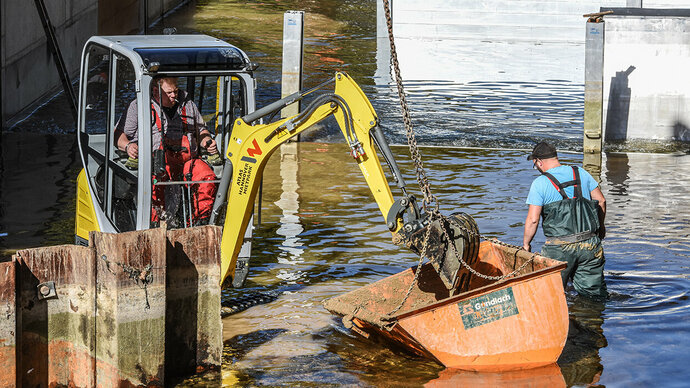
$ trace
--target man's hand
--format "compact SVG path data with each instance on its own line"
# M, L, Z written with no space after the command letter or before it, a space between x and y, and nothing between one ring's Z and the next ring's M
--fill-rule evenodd
M203 147L207 150L209 154L217 154L218 152L217 145L214 139L209 134L208 137L204 138L201 142L202 147Z
M128 157L135 159L138 159L138 144L135 142L131 142L127 144L125 148L125 152L127 153Z
M602 240L605 238L606 234L606 227L602 224L599 229L597 235L598 233L598 237Z

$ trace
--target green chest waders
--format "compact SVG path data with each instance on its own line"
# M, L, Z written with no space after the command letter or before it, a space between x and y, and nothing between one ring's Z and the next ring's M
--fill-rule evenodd
M599 228L598 207L598 201L583 198L579 170L573 166L573 180L562 183L546 171L542 174L547 177L562 196L561 200L544 205L542 209L542 227L547 240L542 249L542 254L547 257L567 262L568 266L562 273L564 287L570 278L577 292L592 297L605 297L607 293L603 277L604 257L600 239L596 234ZM574 186L574 195L572 199L565 194L565 187Z

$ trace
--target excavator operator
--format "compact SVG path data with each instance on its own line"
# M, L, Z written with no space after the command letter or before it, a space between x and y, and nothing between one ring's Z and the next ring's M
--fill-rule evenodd
M188 94L177 87L177 77L163 77L154 82L151 105L154 187L152 191L152 209L151 222L163 220L173 227L177 226L176 216L182 196L181 186L169 185L155 185L156 182L177 181L200 181L215 180L215 174L208 164L198 157L198 145L206 149L210 155L209 159L219 159L217 145L206 125L195 103L190 99ZM134 170L138 165L138 135L137 104L135 99L117 122L115 133L117 148L127 154L128 160L125 165ZM216 189L215 183L192 184L191 196L193 223L197 225L207 222L211 212Z

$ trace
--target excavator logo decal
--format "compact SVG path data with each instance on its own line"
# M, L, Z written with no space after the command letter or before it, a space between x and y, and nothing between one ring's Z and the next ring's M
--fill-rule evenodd
M256 163L257 160L253 157L262 154L262 151L256 139L253 139L252 143L253 147L254 148L249 148L248 147L247 152L249 156L243 156L240 160L250 163Z
M247 151L250 157L253 157L257 155L261 155L262 154L262 150L260 148L258 143L256 139L253 139L252 146L253 144L253 148L248 148Z

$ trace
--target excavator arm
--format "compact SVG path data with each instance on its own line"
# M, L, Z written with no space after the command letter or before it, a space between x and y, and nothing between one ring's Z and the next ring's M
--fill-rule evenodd
M414 224L419 218L419 212L412 196L408 196L405 190L405 184L379 127L376 114L370 102L357 84L346 73L335 73L335 92L319 96L305 109L297 115L269 124L251 124L260 118L276 112L283 107L302 98L314 90L292 95L235 121L230 141L227 148L225 173L221 180L211 220L213 222L223 206L227 207L221 245L221 283L229 276L234 277L235 265L242 243L244 234L252 215L254 202L265 166L270 156L279 146L306 129L330 116L334 115L351 149L351 154L358 165L390 230L395 235L403 226L403 214L409 213L408 224ZM395 201L375 149L376 144L392 170L394 179L403 192L401 200Z

